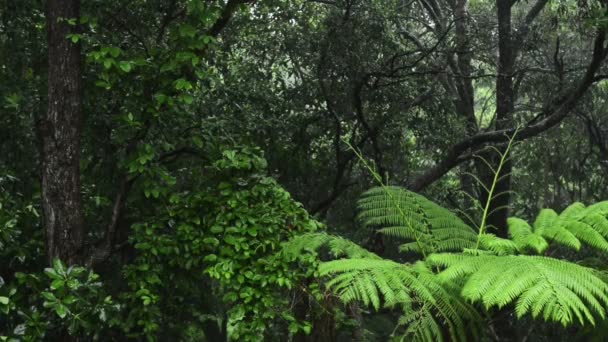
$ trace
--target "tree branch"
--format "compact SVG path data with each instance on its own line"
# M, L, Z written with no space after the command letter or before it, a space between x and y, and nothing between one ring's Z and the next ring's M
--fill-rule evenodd
M606 49L604 45L606 36L606 32L600 29L595 38L592 58L583 77L575 88L568 92L570 95L563 100L558 100L554 104L543 111L543 119L518 131L516 140L523 140L537 135L553 127L561 122L576 105L585 92L593 85L596 75L606 57ZM419 191L440 178L464 160L460 157L471 148L475 148L486 143L491 143L506 142L516 131L515 127L510 129L500 130L479 133L463 140L452 146L445 155L441 161L424 173L413 180L408 187L414 191Z
M524 19L523 23L518 27L518 31L515 36L514 43L513 45L515 49L514 55L517 56L517 54L521 48L524 40L530 30L531 25L537 17L548 2L550 0L537 0L536 2L528 12Z
M217 37L229 22L240 5L243 5L256 2L253 0L229 0L224 9L220 17L216 21L210 29L208 30L207 35L214 37Z

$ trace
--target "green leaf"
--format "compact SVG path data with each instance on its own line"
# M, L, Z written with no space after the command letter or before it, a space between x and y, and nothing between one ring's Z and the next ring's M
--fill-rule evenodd
M0 296L0 304L7 305L8 305L9 301L9 298L8 297Z
M215 247L215 246L219 245L219 240L215 238L211 237L203 239L203 242L208 245L211 245Z
M215 234L220 233L224 231L224 227L215 225L210 228L210 231Z
M365 192L358 201L359 214L358 218L365 226L380 228L379 232L388 236L405 240L407 243L400 248L405 252L416 252L424 255L440 251L461 251L475 246L478 236L474 230L453 213L424 197L416 193L400 187L392 186L382 186L373 188Z
M52 281L51 286L52 289L56 290L60 289L64 287L65 283L62 279L56 279Z
M293 322L291 323L290 323L288 328L290 333L294 334L298 332L299 328L297 323Z
M55 311L60 318L65 318L68 312L68 311L67 307L61 304L60 304L55 307Z
M179 35L182 37L194 37L196 34L196 28L193 26L189 24L182 24L179 29Z
M75 289L79 287L80 283L77 279L70 279L67 283L68 287L71 289Z
M95 83L96 86L99 87L107 89L110 89L111 87L111 86L107 81L101 80L97 80Z
M78 42L81 38L82 37L78 34L69 34L65 37L72 41L72 43L78 43Z
M114 64L114 60L110 58L109 59L105 59L103 63L105 69L109 69Z
M188 94L181 94L180 96L180 100L184 103L188 104L192 104L194 100L194 97Z
M55 302L57 298L55 296L53 293L45 291L46 292L42 292L41 294L47 301L51 302Z
M206 262L213 262L217 260L217 256L214 254L210 254L206 256L205 256L203 260Z
M63 299L63 301L64 303L69 305L72 304L77 301L77 298L71 295L70 295Z
M110 47L108 50L110 55L115 58L119 56L121 52L121 50L119 48L115 47Z
M175 88L178 90L189 90L193 88L192 84L188 81L184 79L179 79L175 81Z
M61 279L62 277L57 273L55 269L51 268L45 268L44 271L45 274L49 277L53 279Z
M53 261L53 267L57 274L64 275L66 272L66 268L65 266L60 259L56 258Z
M132 69L132 66L130 62L126 61L121 61L119 64L119 68L125 72L129 73Z

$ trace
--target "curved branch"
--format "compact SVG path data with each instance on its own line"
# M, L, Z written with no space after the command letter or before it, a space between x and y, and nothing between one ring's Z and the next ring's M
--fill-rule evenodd
M569 92L569 96L562 100L558 100L554 105L545 109L541 115L544 119L529 125L519 130L517 136L516 140L523 140L537 135L557 125L571 112L588 89L592 86L595 81L597 72L600 68L605 60L607 51L604 45L607 33L603 30L599 30L594 41L594 48L591 61L587 68L585 74L576 87ZM408 189L415 191L419 191L440 178L460 163L466 159L461 156L471 149L486 143L498 143L507 141L514 133L516 128L498 130L480 133L465 139L452 146L448 151L441 161L424 173L416 178L409 184Z

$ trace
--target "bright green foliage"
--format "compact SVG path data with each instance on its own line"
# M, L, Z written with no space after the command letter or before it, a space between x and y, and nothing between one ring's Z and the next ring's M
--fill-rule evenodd
M530 312L534 318L541 317L547 321L555 321L567 326L577 321L581 324L588 322L595 324L594 314L604 319L606 313L605 308L608 304L608 285L595 274L594 270L565 261L552 258L537 256L501 256L483 255L475 256L463 254L435 254L426 259L429 265L442 267L443 271L437 276L443 281L451 282L466 278L461 294L466 299L482 302L487 309L494 306L501 307L515 303L517 316L522 317Z
M289 312L290 298L287 294L304 278L312 275L315 267L306 267L305 261L297 271L292 266L292 259L280 254L281 243L303 232L314 232L322 226L311 218L300 204L292 200L289 194L272 179L263 175L265 160L258 155L258 151L247 148L236 148L223 151L220 157L208 171L222 178L215 187L188 190L181 193L172 193L167 199L166 213L152 216L149 221L135 224L132 242L137 250L137 258L134 264L126 267L125 273L132 291L125 294L132 308L127 319L127 330L152 338L161 324L173 323L177 325L194 327L201 324L197 320L212 309L219 314L214 317L204 317L229 325L231 339L243 341L256 341L274 324L289 325L292 333L300 329L308 329L304 323L295 321ZM200 291L200 286L209 286L214 292ZM221 299L215 302L208 300L211 294Z
M509 233L518 250L522 251L526 249L530 249L534 252L539 254L546 250L548 243L539 235L534 233L528 223L524 220L514 217L512 217L507 220Z
M405 327L405 331L400 341L444 341L441 323L436 320L428 307L423 305L409 313L404 315L399 318L398 325L400 328Z
M333 257L346 256L350 258L320 263L318 277L329 277L326 286L338 295L344 303L360 302L377 310L381 308L397 308L403 312L401 320L403 327L400 332L406 340L421 341L444 340L442 328L445 323L449 328L449 337L456 341L466 341L468 336L474 336L479 329L476 325L481 320L474 308L460 297L458 287L440 283L438 279L424 263L420 262L413 265L402 264L383 259L349 241L339 237L323 234L304 234L283 245L286 253L300 253L307 250L323 251L326 247Z
M433 337L429 340L443 340L443 336L440 326L444 324L449 327L449 338L455 341L466 341L469 328L467 324L474 324L481 320L475 310L459 296L458 289L454 287L443 286L424 264L406 265L387 260L359 259L344 259L322 263L319 269L321 276L332 276L326 285L335 292L343 302L348 303L358 301L377 310L381 307L393 308L398 307L403 310L404 314L402 321L409 321L416 317L418 323L408 326L404 333L405 338L417 341L428 340L424 338Z
M189 180L189 184L198 184L198 188L185 187L163 167L144 172L147 177L139 189L152 210L139 212L141 220L132 224L133 259L123 267L125 286L115 298L109 297L97 274L81 267L66 267L59 261L42 273L17 273L14 280L4 285L0 277L0 334L25 340L58 339L64 331L94 340L109 334L151 340L162 340L167 336L179 336L185 340L215 340L220 337L211 334L210 326L234 340L256 341L267 333L284 335L311 331L310 323L295 318L291 310L293 294L304 280L312 277L317 260L313 255L301 255L296 258L280 253L282 243L302 233L310 234L322 228L275 180L265 175L266 162L256 148L236 147L216 153L217 159L202 170L213 180L208 183ZM7 252L16 258L20 231L11 229L17 225L24 227L36 218L34 207L19 208L18 203L7 196L0 211L2 253ZM38 242L31 246L24 244L21 248L40 247Z
M59 264L43 273L47 264L40 207L42 158L39 139L46 126L47 61L45 1L0 0L0 193L0 334L25 341L64 340L70 331L79 340L211 341L240 340L296 341L295 333L320 333L310 340L344 340L343 323L351 318L359 326L372 325L368 312L341 308L313 277L321 275L344 301L366 303L390 323L379 340L387 341L395 318L390 308L403 314L393 334L406 340L485 340L474 335L501 304L515 307L526 315L572 324L603 316L587 295L589 289L603 308L602 287L576 287L590 273L564 261L529 256L542 253L590 265L589 253L608 250L605 206L575 204L562 213L543 209L536 223L509 218L509 237L497 236L486 223L480 229L421 196L396 187L377 188L366 193L360 204L360 217L365 226L405 241L401 248L406 254L388 261L343 238L317 232L319 226L286 191L338 231L359 237L369 231L353 231L353 200L371 181L339 140L372 157L382 179L412 180L443 164L445 154L464 138L514 128L516 122L541 127L554 109L577 108L577 115L570 115L554 129L514 147L512 188L489 191L488 179L505 177L485 151L496 148L506 161L505 146L496 141L468 146L453 162L466 161L424 190L427 196L463 208L476 205L486 193L489 202L515 191L512 201L523 219L532 217L537 203L556 208L575 200L586 201L607 197L606 157L607 81L586 71L596 30L605 26L605 11L599 1L513 1L511 30L519 45L513 77L516 109L503 118L494 111L504 94L495 90L497 39L495 1L472 0L460 15L451 1L165 0L127 1L81 1L82 17L61 19L79 28L65 40L82 46L83 121L77 128L82 139L80 162L86 254L107 243L107 256L92 265L100 278L77 266L69 270ZM530 269L539 277L527 279L505 297L489 297L489 313L482 305L492 291L478 292L480 284L496 290L512 279L493 272L490 280L480 268L446 281L443 277L456 267L461 256L470 264L486 259L512 276ZM463 173L474 164L486 163L491 169L475 187ZM594 83L576 103L567 100L583 75ZM266 151L269 168L256 150L232 147L240 144L259 146ZM547 6L529 23L534 3ZM603 254L592 261L598 271L607 264ZM507 321L519 331L532 320L528 317L520 322ZM453 264L429 264L433 258L446 256ZM474 197L471 202L455 191L462 189ZM497 209L486 205L484 218ZM321 262L342 257L356 259Z
M456 215L422 196L399 187L375 187L364 193L358 203L360 211L359 218L366 226L380 228L379 232L389 236L412 241L401 246L401 251L415 251L424 255L435 252L450 251L460 251L474 246L478 236L473 229L467 225Z
M349 258L357 258L376 259L381 260L380 257L351 241L342 237L331 235L324 233L308 233L297 236L283 244L283 253L291 257L295 257L306 252L314 252L327 248L330 254L336 258L345 256Z
M481 249L498 255L506 255L513 254L517 253L518 249L517 243L512 240L498 237L493 234L489 233L484 233L479 236L480 246ZM472 250L465 250L470 252Z
M517 254L542 254L549 246L548 239L579 249L582 243L604 250L608 206L605 201L588 207L576 202L560 215L551 210L542 210L532 228L525 220L513 217L508 220L510 239L502 238L483 232L478 235L454 214L421 196L398 187L379 187L366 192L359 202L360 218L367 226L380 228L382 233L410 241L400 249L421 251L425 259L412 265L381 259L339 239L323 235L306 235L299 237L295 245L317 249L327 245L335 257L345 256L349 258L320 263L318 275L329 278L325 284L345 303L359 302L376 310L383 308L398 308L404 311L397 328L404 339L431 341L446 339L445 330L451 340L464 340L483 331L480 327L464 328L481 321L476 310L469 303L482 303L486 310L514 305L518 319L527 315L567 326L574 324L595 323L598 317L604 320L608 303L608 286L596 270L554 258ZM460 253L436 253L443 250L453 250Z
M571 205L567 208L559 215L550 209L543 209L538 216L534 224L534 232L548 239L577 250L581 247L582 243L603 251L608 251L608 242L606 239L608 236L608 200L586 207L581 203L578 202Z
M491 236L490 238L482 236L481 241L482 246L499 254L531 253L542 254L549 246L548 240L579 251L584 244L602 251L608 251L608 202L604 201L586 207L581 203L577 202L569 206L559 216L553 209L542 209L532 226L520 218L512 217L508 219L508 227L511 240L501 239Z

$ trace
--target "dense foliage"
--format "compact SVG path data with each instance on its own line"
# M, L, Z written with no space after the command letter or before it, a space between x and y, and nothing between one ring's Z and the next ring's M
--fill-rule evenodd
M0 0L0 191L0 341L144 340L149 341L517 341L604 340L608 334L608 115L608 3L603 0L123 0Z

